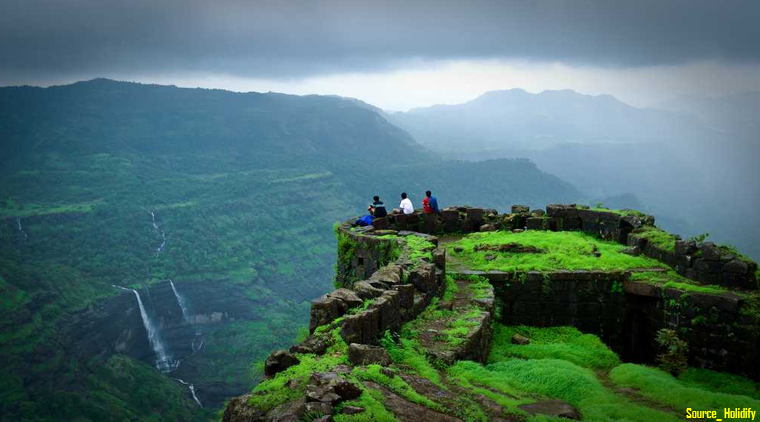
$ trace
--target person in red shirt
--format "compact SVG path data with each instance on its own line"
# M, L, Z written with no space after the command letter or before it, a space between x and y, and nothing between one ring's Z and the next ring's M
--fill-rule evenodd
M423 213L434 214L440 214L440 211L438 207L437 198L433 197L431 191L428 190L425 197L422 202L423 208Z

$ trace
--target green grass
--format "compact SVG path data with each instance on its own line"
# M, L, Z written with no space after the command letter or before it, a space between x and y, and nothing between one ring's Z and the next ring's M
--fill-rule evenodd
M650 400L667 406L679 412L684 412L687 407L696 410L717 410L719 417L723 416L723 408L751 408L755 410L760 409L760 401L744 395L736 394L728 394L722 391L737 392L744 388L749 387L747 381L735 376L720 374L693 373L680 380L661 370L633 364L623 364L612 370L609 377L616 385L637 388L642 396ZM756 395L758 390L754 386L746 393ZM718 391L709 391L705 388L711 388L722 383Z
M512 359L485 366L466 361L459 362L448 370L449 375L457 380L484 387L518 398L514 404L536 401L536 395L560 399L565 401L576 407L581 412L583 420L604 421L675 421L679 420L676 416L635 404L618 396L603 386L592 370L581 367L565 360L555 359L534 359L528 360Z
M409 258L413 265L419 264L420 261L424 259L430 262L433 260L432 252L435 248L435 245L421 236L413 235L405 236L389 235L379 236L382 239L402 239L406 242L406 246Z
M441 405L418 393L411 387L399 376L389 377L382 372L383 367L379 365L370 365L365 368L355 368L352 373L357 379L364 381L371 381L384 386L396 394L406 399L407 401L418 404L437 411L444 411Z
M679 375L678 380L686 386L703 389L715 392L737 395L743 395L760 400L760 386L756 382L738 375L724 373L698 368L691 368Z
M341 403L337 409L338 413L344 406L354 406L364 408L365 412L354 415L338 414L333 417L334 422L398 422L393 414L385 408L384 403L385 400L381 392L364 388L362 394L358 399Z
M630 280L637 281L641 281L660 285L664 288L671 288L691 292L714 294L720 294L730 292L742 296L747 296L747 294L738 290L734 290L715 285L701 285L697 282L681 276L671 269L669 272L637 272L630 275Z
M644 216L647 215L639 211L630 209L619 209L621 210L614 209L610 209L602 207L591 207L590 210L593 211L606 212L616 214L623 216L633 215L638 216Z
M631 232L641 237L647 239L649 244L651 244L663 250L673 252L675 248L676 237L673 235L667 232L652 226L643 226Z
M492 351L489 357L489 363L496 363L514 358L531 359L563 359L582 367L602 370L611 368L620 364L620 359L596 335L584 334L573 327L549 327L545 328L522 326L505 326L498 323L494 325L492 343ZM511 343L511 339L514 334L520 334L530 339L530 345L516 345Z
M425 352L416 340L409 338L400 338L397 344L392 340L388 333L381 341L381 345L387 350L395 365L402 365L408 367L413 372L420 376L425 378L437 385L442 386L441 376L438 370L429 362L425 356Z
M334 342L322 357L311 354L295 354L300 361L298 365L293 366L258 384L254 389L248 403L259 410L266 411L273 409L281 404L296 398L303 394L306 382L313 372L325 372L340 364L348 364L347 355L347 345L339 334L340 328L336 328L330 333ZM291 379L299 380L299 388L291 389L285 385Z
M441 300L446 301L452 301L459 289L457 284L452 274L447 273L445 277L445 281L444 293L441 298Z
M625 247L619 244L600 240L583 233L575 232L528 231L523 233L501 232L474 233L450 245L449 252L454 254L463 264L473 270L515 272L563 270L622 270L640 268L666 268L665 265L656 260L642 256L636 257L620 253ZM473 250L478 245L502 245L511 243L538 248L543 253L511 253ZM458 253L453 250L455 246L463 247L463 251ZM484 258L488 255L494 255L495 259L488 261ZM594 246L601 255L599 258L594 255Z
M457 346L462 344L470 330L478 324L478 319L483 311L477 308L473 308L466 311L461 311L454 320L450 322L447 328L441 331L444 340L451 346Z
M488 279L484 277L476 275L463 275L458 278L471 281L468 288L474 292L473 299L485 299L493 296L493 289Z

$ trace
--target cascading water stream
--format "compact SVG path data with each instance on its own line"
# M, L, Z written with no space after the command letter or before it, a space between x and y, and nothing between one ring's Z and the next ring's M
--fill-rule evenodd
M167 354L166 349L157 328L150 319L145 308L138 290L130 289L115 285L113 286L125 290L131 290L134 294L137 300L140 313L144 327L148 335L149 342L156 356L155 366L161 373L168 373L177 369L182 361L174 360L171 356Z
M20 217L17 219L17 223L19 232L23 237L23 239L24 241L28 239L28 236L24 230L23 230L21 218Z
M164 248L166 243L166 237L164 232L157 224L154 211L152 210L149 212L152 218L152 223L155 230L159 232L162 238L162 242L160 246L158 247L156 251L156 256L158 257L160 255Z
M171 278L169 281L175 296L183 314L183 318L186 323L190 323L189 314L186 302L184 296L180 295L177 290Z
M196 394L195 389L193 384L186 382L181 379L177 378L175 378L176 380L184 385L187 385L195 402L202 408L203 406L200 401Z

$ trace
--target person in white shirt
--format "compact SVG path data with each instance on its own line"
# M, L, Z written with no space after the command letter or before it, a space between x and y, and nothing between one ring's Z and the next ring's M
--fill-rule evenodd
M413 213L414 212L414 208L411 200L407 198L407 194L404 192L400 194L402 199L399 206L404 214L408 215Z

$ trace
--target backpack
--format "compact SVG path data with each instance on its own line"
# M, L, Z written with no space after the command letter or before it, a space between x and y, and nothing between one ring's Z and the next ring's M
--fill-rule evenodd
M365 215L357 220L356 223L359 226L368 226L373 224L373 217L370 215Z

